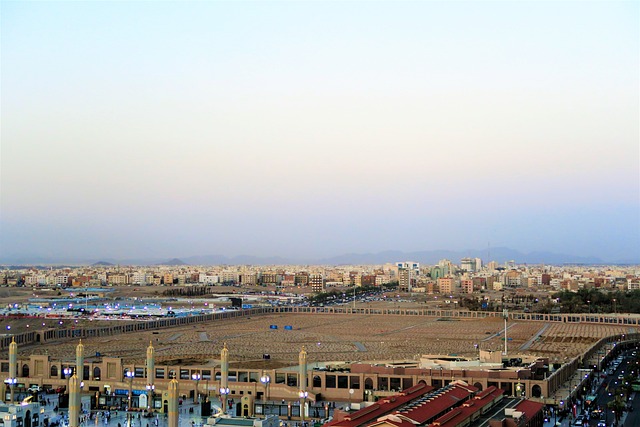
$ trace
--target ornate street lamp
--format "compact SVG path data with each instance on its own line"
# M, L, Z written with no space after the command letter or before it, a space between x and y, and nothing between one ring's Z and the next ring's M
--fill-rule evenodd
M193 380L194 380L196 385L195 386L194 400L194 404L197 404L198 402L199 393L198 389L199 381L202 379L201 374L197 373L195 373L191 375L192 379Z
M269 375L263 373L263 374L260 378L260 382L264 385L265 389L265 400L269 400L269 390L270 380L271 380Z
M306 400L308 396L308 392L306 391L300 390L299 393L299 397L302 401L301 403L300 410L301 420L304 421L304 411L306 404Z
M149 410L152 409L154 396L155 386L154 384L148 384L146 385L147 395L147 411L151 411Z
M69 380L71 376L73 373L73 369L69 367L63 369L63 373L67 382L66 385L65 394L69 394Z
M131 416L132 394L132 382L135 375L135 373L131 371L126 371L125 374L125 379L127 379L129 383L128 396L127 418L127 426L130 427L131 425Z
M3 382L8 385L10 389L11 400L12 404L14 400L14 388L17 383L17 378L8 378Z
M219 389L222 414L226 414L226 407L227 403L226 396L229 395L230 391L228 387L220 387Z

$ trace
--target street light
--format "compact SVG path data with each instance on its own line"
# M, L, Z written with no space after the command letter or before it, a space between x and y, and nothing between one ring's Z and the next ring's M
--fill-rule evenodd
M269 392L270 376L266 374L262 373L264 374L260 377L260 382L264 385L265 389L265 400L269 400Z
M220 387L219 389L222 414L226 414L226 404L227 404L226 400L226 396L229 395L230 391L228 387Z
M14 388L17 383L17 378L8 378L4 381L10 388L10 393L11 397L10 397L12 404L14 400Z
M128 396L127 419L127 426L130 427L131 425L131 416L132 394L132 382L135 375L134 372L130 371L126 371L125 374L125 378L128 379L129 383Z
M308 396L308 392L306 391L300 390L299 393L299 398L302 400L300 408L301 420L304 421L304 411L306 404L306 400Z
M155 389L155 385L153 384L148 384L146 385L147 393L147 411L148 411L152 408L153 404L154 393Z
M73 369L69 367L63 369L63 373L65 377L67 382L66 385L65 394L69 394L69 379L73 372Z
M195 387L194 400L194 404L197 404L198 402L198 398L199 394L198 389L199 381L202 379L201 374L197 373L195 373L191 375L192 379L193 380L194 380L196 385Z

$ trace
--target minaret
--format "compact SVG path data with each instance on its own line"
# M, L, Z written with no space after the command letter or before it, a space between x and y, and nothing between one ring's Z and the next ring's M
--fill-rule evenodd
M229 353L226 342L224 343L223 348L221 352L221 368L220 393L220 398L221 410L222 414L226 414L226 410L227 402L226 398L228 394L228 379L229 357Z
M507 330L508 312L506 308L504 310L503 308L504 328L504 355L507 356L508 354L508 348L507 344L508 340L507 335Z
M147 383L147 404L148 408L152 408L153 402L154 387L155 365L155 352L151 340L147 349L146 369L147 369L146 375Z
M168 402L167 404L168 408L168 427L178 427L178 389L178 382L175 378L170 381L168 388Z
M15 341L15 337L12 337L12 341L9 347L9 378L13 381L15 381L17 377L17 344ZM14 391L15 385L10 383L10 397L12 404L14 401Z
M80 381L75 373L69 380L69 427L78 427L79 423L80 405L81 400L80 395Z
M84 347L80 338L80 341L76 348L76 374L78 378L79 382L84 380Z
M307 354L305 346L303 346L299 354L299 387L300 391L306 391L307 375Z
M228 379L229 357L229 353L226 342L223 347L221 354L221 388L228 388Z

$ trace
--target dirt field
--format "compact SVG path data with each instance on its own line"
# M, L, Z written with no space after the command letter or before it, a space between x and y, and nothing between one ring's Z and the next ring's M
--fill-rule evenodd
M228 344L232 360L249 364L253 361L264 365L262 354L269 354L272 360L267 364L274 367L295 364L302 345L307 347L309 362L350 361L413 360L423 354L450 354L475 357L477 344L483 350L503 351L503 321L498 318L475 320L445 320L407 316L282 314L221 321L170 329L83 340L87 357L98 352L105 356L122 357L127 362L143 363L149 341L155 346L157 363L215 364L224 342ZM563 361L583 352L598 339L606 335L629 332L629 328L622 326L576 325L551 324L526 350L520 351L528 341L544 328L544 323L524 322L510 322L508 331L510 356L523 355L549 356L552 361ZM83 321L65 320L61 326L57 320L0 318L0 326L7 332L17 332L28 328L83 327ZM56 359L74 361L76 342L61 342L18 348L22 357L32 354L48 354ZM142 292L137 297L160 295L162 289L144 288L140 291L123 288L115 294L130 297L132 292ZM16 294L0 295L0 303L17 298ZM418 307L419 303L392 303L399 307ZM94 321L91 326L110 321ZM25 291L23 298L30 294Z
M258 361L262 364L262 355L266 353L271 355L270 366L294 364L303 345L307 347L309 362L348 361L412 360L423 354L452 354L474 357L476 343L481 349L501 351L504 345L502 337L503 322L499 319L488 319L472 321L442 321L432 318L417 318L412 316L319 315L288 314L282 315L255 316L250 318L220 321L200 325L83 340L86 356L100 352L103 356L122 357L127 362L143 363L149 341L155 346L157 363L176 364L182 363L215 364L224 343L228 345L232 360L245 362ZM604 334L621 333L629 329L609 327L601 332L599 326L587 325L576 335L560 327L547 329L530 351L522 352L518 349L542 328L543 323L511 323L508 334L512 339L509 343L509 354L548 356L559 361L579 354ZM76 341L19 348L20 355L47 354L57 359L74 360ZM270 329L270 325L276 325L279 329ZM287 325L293 329L284 330Z

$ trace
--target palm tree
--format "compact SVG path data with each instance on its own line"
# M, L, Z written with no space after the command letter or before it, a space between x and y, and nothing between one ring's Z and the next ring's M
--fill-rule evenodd
M626 404L624 400L623 395L620 390L615 390L615 398L607 403L607 407L613 411L615 416L615 424L618 425L622 414L626 407Z

